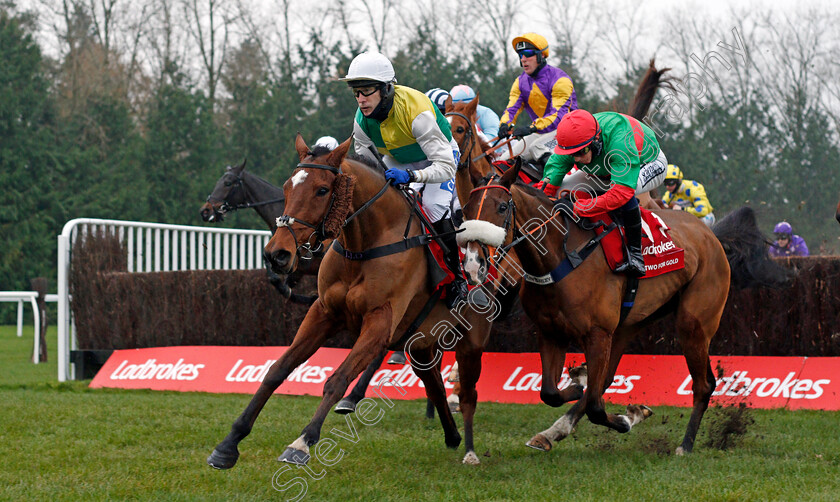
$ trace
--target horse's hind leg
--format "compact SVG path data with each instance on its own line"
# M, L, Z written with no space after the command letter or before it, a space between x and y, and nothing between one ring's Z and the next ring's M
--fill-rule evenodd
M335 331L339 324L335 319L327 315L320 303L311 306L289 349L272 365L263 381L246 408L233 424L230 432L222 442L218 444L207 460L208 464L219 469L227 469L234 466L239 456L238 445L250 432L257 417L272 394L294 369L314 354Z
M309 458L309 448L319 442L322 425L331 408L340 400L352 380L356 378L385 347L392 333L391 325L393 313L389 302L368 312L363 317L360 335L347 357L324 384L323 397L312 419L302 432L301 436L288 446L278 460L299 465L305 465Z
M340 414L346 414L355 412L356 404L364 398L368 387L373 376L380 367L388 351L387 346L367 367L360 377L357 383L348 395L339 401L335 407L334 412Z
M446 447L456 448L460 445L461 437L457 429L452 413L446 400L445 389L438 365L433 363L432 350L436 345L425 348L416 348L412 345L406 345L406 351L410 358L414 373L423 381L428 399L437 410L444 431Z
M633 425L633 420L625 415L618 415L606 412L604 402L603 395L607 387L611 384L614 373L621 355L621 347L616 347L616 354L612 354L613 336L600 328L593 328L584 339L584 349L587 363L588 379L588 387L583 398L585 405L585 413L592 423L605 426L622 433L629 432Z
M723 288L718 288L717 299L709 297L711 287L702 291L693 283L683 292L677 314L676 328L690 374L693 380L692 388L693 394L693 408L681 446L677 448L676 455L682 455L692 451L701 420L708 406L716 384L709 357L709 343L717 330L725 302L727 293Z

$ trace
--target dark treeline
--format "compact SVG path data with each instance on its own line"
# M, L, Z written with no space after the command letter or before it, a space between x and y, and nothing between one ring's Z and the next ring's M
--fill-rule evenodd
M3 207L0 213L0 290L28 289L31 277L46 276L55 291L56 237L71 218L88 217L201 225L198 209L226 165L248 160L247 168L279 186L295 166L294 135L299 132L310 142L325 134L344 140L351 134L355 102L345 85L339 82L353 56L366 48L361 42L328 44L320 32L312 29L306 41L276 60L266 58L260 40L247 37L229 49L211 87L184 67L183 59L165 57L155 72L138 70L134 60L96 37L93 19L80 9L68 13L66 48L59 59L48 57L36 40L37 18L0 2L0 179ZM832 119L806 91L776 95L739 85L737 64L726 78L710 81L703 100L681 99L680 93L662 94L654 104L661 141L670 162L680 165L687 177L704 183L718 217L747 202L758 210L761 226L769 234L775 222L787 218L815 253L838 251L838 229L832 213L838 194L836 183L838 142ZM482 103L501 113L518 66L503 67L498 42L476 42L466 57L447 56L426 27L418 26L402 47L391 53L399 83L422 90L468 83L479 91ZM581 107L596 111L612 108L624 110L648 62L627 65L620 78L605 82L575 66L576 57L561 47L549 59L573 75ZM254 213L234 213L224 225L243 228L264 228ZM5 309L1 321L10 322L12 311ZM684 88L682 97L697 95Z

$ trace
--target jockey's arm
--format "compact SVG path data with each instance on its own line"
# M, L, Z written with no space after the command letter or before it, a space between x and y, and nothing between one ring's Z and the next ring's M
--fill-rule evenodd
M354 121L354 129L353 133L354 143L354 150L357 155L368 159L374 162L378 162L371 152L369 148L374 145L373 141L370 139L358 123Z
M519 79L517 78L513 84L510 91L508 104L500 119L500 123L504 123L513 126L515 123L518 116L522 109L524 102L523 97L519 88Z
M498 133L500 120L497 114L490 108L479 105L477 108L477 114L479 126L486 137L491 139L497 137Z
M572 156L566 155L552 154L549 158L545 165L543 178L548 179L550 184L557 186L561 184L563 177L574 167L574 161Z
M685 188L685 197L690 201L691 205L686 206L683 210L698 217L703 217L711 213L713 209L702 185L694 181L686 181L682 182L688 184Z
M554 109L554 113L539 118L534 121L538 133L551 126L558 124L562 116L562 112L573 91L573 85L570 79L564 77L559 79L552 85L551 98L551 104Z
M418 144L431 164L425 168L414 172L415 181L423 183L442 183L454 179L456 172L456 167L452 144L446 138L438 125L434 113L425 111L415 117L412 123L412 132Z

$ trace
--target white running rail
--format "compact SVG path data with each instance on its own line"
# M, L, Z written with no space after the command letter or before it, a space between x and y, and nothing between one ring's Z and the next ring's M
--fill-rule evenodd
M58 380L62 382L74 378L75 369L70 362L70 350L77 348L76 334L71 312L68 277L72 259L73 244L79 239L91 234L104 235L108 233L118 236L127 249L127 272L158 272L188 270L214 270L257 269L263 267L262 252L271 235L270 231L215 228L114 220L81 218L67 222L58 238L58 275L57 279L58 315Z

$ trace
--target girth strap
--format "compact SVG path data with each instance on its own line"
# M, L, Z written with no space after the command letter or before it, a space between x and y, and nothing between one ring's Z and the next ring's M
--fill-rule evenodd
M592 238L578 251L567 251L566 256L557 267L548 273L540 276L536 276L525 273L523 278L528 282L540 285L549 285L560 281L583 262L598 246L601 240L608 234L617 228L616 222L611 222L602 233Z
M390 346L390 350L400 350L407 340L419 327L425 320L431 312L438 299L440 298L442 291L442 287L435 289L429 299L421 310L418 315L406 330L399 340Z

